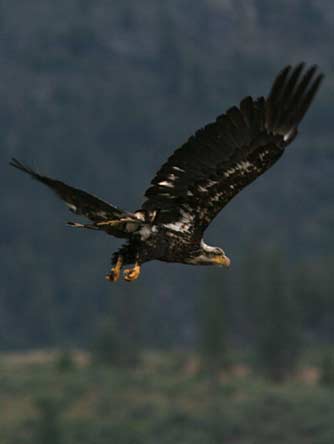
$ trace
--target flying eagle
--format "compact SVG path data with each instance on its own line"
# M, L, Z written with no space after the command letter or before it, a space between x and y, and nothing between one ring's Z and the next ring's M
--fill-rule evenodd
M72 227L100 230L128 241L112 257L113 268L105 278L114 282L119 279L122 267L131 264L130 268L124 270L124 279L131 282L139 277L142 263L152 260L197 265L230 265L230 260L221 248L207 245L203 239L203 234L211 222L235 195L267 170L278 160L297 134L298 126L309 107L323 79L316 66L306 68L304 62L293 67L287 66L278 75L267 98L262 97L255 99L247 97L242 100L239 107L234 106L211 123L201 129L171 155L152 180L151 185L145 193L145 200L140 209L132 213L120 209L86 192L67 185L60 181L41 175L13 158L10 164L51 188L67 205L73 213L90 219L93 223L85 224L69 222Z

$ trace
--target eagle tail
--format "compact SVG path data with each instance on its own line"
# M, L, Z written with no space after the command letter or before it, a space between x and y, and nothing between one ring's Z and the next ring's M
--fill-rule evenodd
M71 211L79 216L83 216L93 221L93 224L79 224L75 222L70 222L69 225L78 228L85 228L97 230L102 230L117 237L126 238L142 226L143 221L139 219L133 214L120 209L97 197L82 190L69 186L62 182L40 174L16 159L12 158L10 165L28 174L36 180L44 184L54 191L66 204Z

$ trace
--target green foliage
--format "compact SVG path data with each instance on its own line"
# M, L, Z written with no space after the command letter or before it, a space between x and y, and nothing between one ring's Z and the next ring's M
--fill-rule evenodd
M75 368L75 364L71 353L69 350L63 350L58 356L55 364L56 368L59 372L67 372L72 370Z
M217 444L233 442L240 444L278 444L282 443L295 444L315 443L332 444L334 432L332 391L315 385L309 385L293 380L280 385L273 385L267 380L252 376L239 377L230 372L228 380L215 379L214 388L208 377L189 374L188 369L168 364L174 359L172 354L152 354L134 371L122 368L107 368L99 366L78 367L71 372L59 373L47 362L35 367L22 363L17 367L7 364L0 369L1 390L0 397L0 442L6 444L24 443L49 444L148 444L171 444L175 442L185 444Z
M334 387L334 350L330 350L326 352L325 351L321 362L320 373L320 381L324 386L333 387Z

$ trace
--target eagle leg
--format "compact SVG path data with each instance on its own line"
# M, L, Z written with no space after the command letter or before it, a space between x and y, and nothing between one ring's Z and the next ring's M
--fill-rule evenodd
M124 279L129 282L136 280L139 276L141 271L141 265L136 261L134 266L133 268L124 270Z
M119 255L116 262L115 266L112 268L110 273L105 276L106 280L110 281L111 282L116 282L119 280L120 276L121 269L123 264L123 259L121 255Z
M72 227L75 228L83 228L95 230L99 230L98 229L95 224L82 224L74 222L67 222L67 225Z

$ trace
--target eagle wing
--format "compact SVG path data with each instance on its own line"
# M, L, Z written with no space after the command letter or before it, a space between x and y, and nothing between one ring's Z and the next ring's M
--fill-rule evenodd
M270 93L267 99L261 97L255 101L249 96L242 100L239 107L233 107L210 124L196 132L184 145L177 149L157 173L145 195L146 199L142 209L157 211L155 223L164 225L171 229L188 234L197 239L201 237L204 231L213 219L228 202L246 186L270 168L282 155L286 146L292 141L297 134L298 125L309 107L321 83L323 75L318 73L316 65L306 69L303 62L294 67L288 66L281 71L274 82Z
M126 212L91 194L79 189L70 186L58 180L39 174L29 167L20 162L16 159L12 159L10 165L28 174L33 178L49 187L63 200L64 200L70 211L77 215L86 217L95 223L94 225L85 225L70 223L71 225L80 227L100 229L108 232L108 233L118 237L125 237L129 234L125 228L126 223L130 221L136 224L143 223L137 219L134 214ZM137 228L137 226L132 228Z

